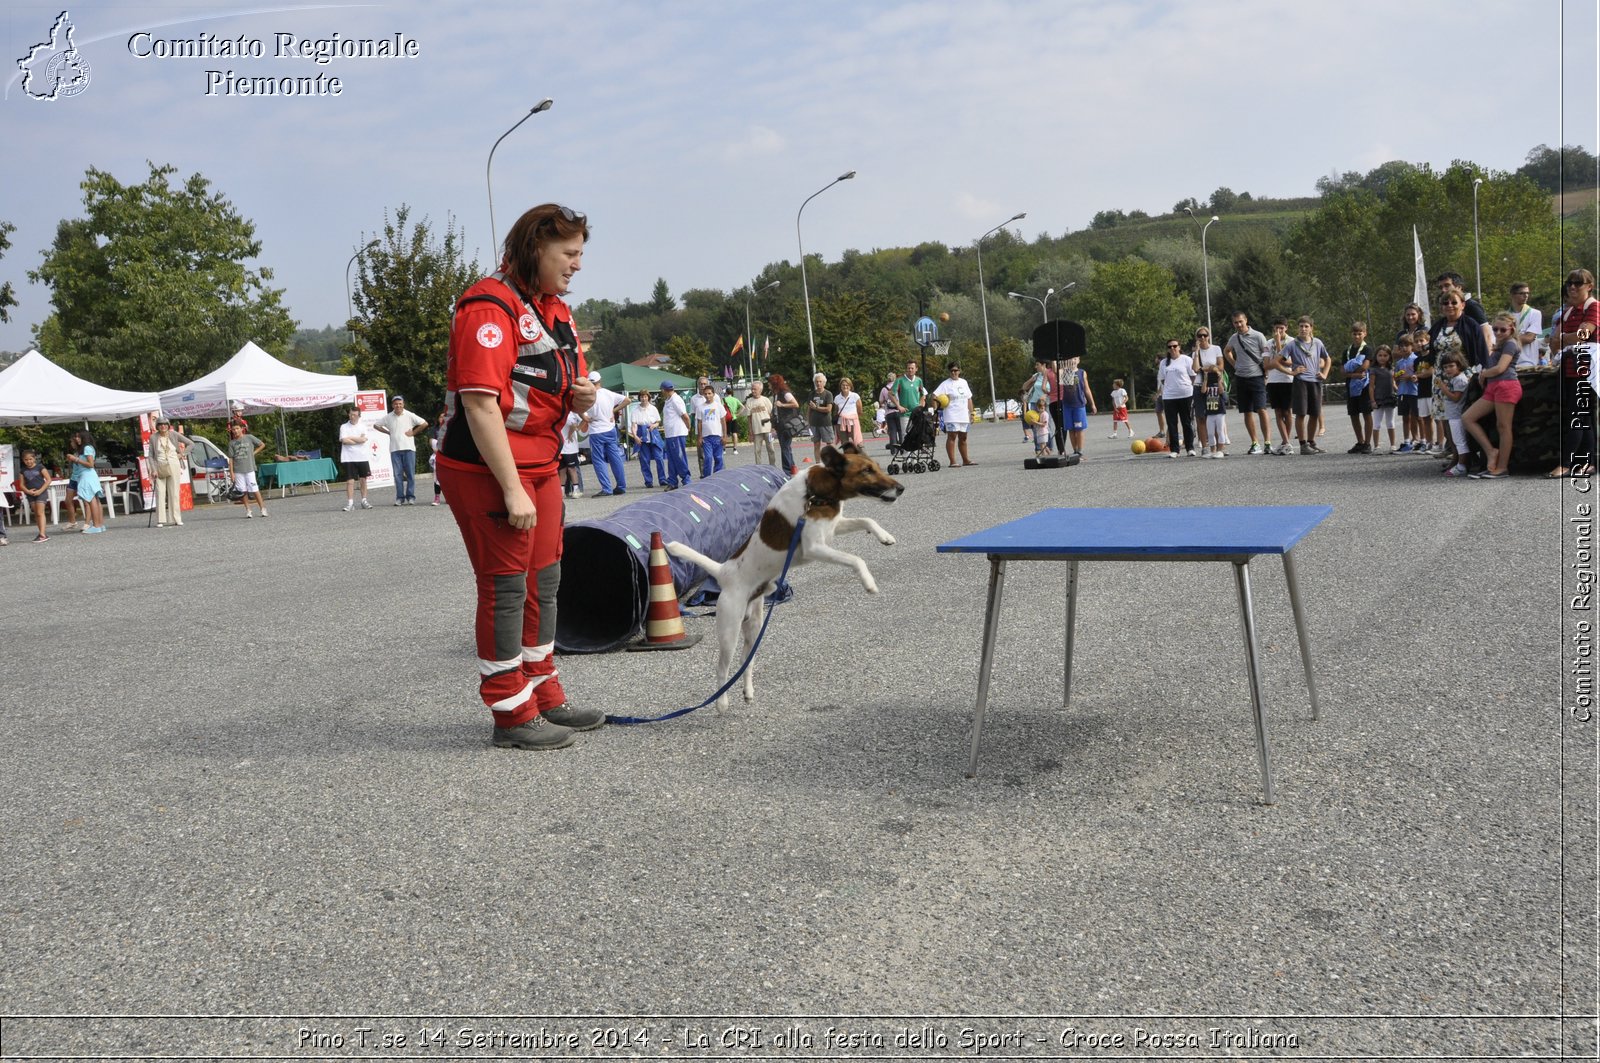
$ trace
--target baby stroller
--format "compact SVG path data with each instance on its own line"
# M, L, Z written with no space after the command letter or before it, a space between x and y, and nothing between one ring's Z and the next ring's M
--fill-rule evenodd
M909 422L900 443L892 443L887 446L892 459L886 470L891 477L903 471L909 473L936 472L941 467L934 454L937 437L935 415L928 406L923 405L911 412Z

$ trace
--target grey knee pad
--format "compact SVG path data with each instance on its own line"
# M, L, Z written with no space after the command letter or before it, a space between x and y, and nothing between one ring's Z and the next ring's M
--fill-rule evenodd
M561 563L558 561L537 571L535 575L535 583L540 612L540 618L537 645L549 645L555 641L557 596L561 580Z

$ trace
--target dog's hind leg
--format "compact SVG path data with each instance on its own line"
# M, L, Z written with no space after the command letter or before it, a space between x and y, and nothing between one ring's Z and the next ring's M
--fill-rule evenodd
M769 585L752 597L746 609L743 619L741 635L741 643L747 656L753 652L761 626L762 610L765 593L771 589ZM745 701L750 702L755 698L753 679L753 657L743 675L743 695Z
M876 521L867 517L845 517L841 516L835 521L834 530L835 534L846 534L854 531L865 530L871 531L882 545L894 545L896 541L893 535L889 533Z

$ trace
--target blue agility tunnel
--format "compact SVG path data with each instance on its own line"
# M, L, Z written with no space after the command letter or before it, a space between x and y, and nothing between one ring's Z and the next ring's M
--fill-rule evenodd
M564 528L562 578L557 600L556 650L565 653L595 653L621 649L643 630L648 604L650 534L659 530L665 542L678 541L711 558L721 560L730 556L753 534L770 499L788 478L777 466L755 465L728 469L668 493L654 495L619 508L607 517L573 523ZM695 564L669 556L674 585L681 599L690 595L707 580L706 573Z

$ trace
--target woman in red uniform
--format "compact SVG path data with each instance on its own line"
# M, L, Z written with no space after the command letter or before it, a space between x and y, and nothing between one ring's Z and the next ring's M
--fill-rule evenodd
M557 749L572 744L575 732L602 725L603 712L568 705L553 659L562 536L563 499L557 473L561 429L569 413L587 411L596 397L564 296L580 267L588 230L585 215L547 203L523 213L507 235L500 270L470 287L458 302L453 315L446 384L446 419L436 465L475 573L478 599L475 630L482 699L493 715L493 745L521 749Z

